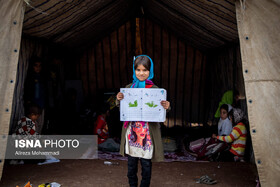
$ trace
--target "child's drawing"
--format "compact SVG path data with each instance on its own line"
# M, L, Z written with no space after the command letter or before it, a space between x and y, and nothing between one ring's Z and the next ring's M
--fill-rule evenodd
M135 99L134 103L133 105L130 101L129 103L129 107L137 107L138 105L137 99L136 101Z
M164 122L166 118L166 110L162 107L161 102L162 100L166 100L166 91L163 89L159 89L153 88L155 89L137 88L139 89L131 88L121 88L121 92L124 93L124 98L120 103L120 120L123 121L136 121L159 122Z
M159 105L154 104L153 101L149 103L144 103L147 105L152 108L154 108L158 106Z

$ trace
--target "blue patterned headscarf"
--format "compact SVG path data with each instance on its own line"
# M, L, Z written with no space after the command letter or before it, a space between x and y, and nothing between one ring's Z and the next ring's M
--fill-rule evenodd
M134 88L145 88L146 82L148 80L149 80L153 79L154 75L153 66L153 62L151 58L149 56L145 55L140 55L136 56L133 62L133 82ZM138 57L140 57L141 56L145 56L149 58L151 65L149 72L149 76L146 81L140 81L136 76L134 66L135 62Z

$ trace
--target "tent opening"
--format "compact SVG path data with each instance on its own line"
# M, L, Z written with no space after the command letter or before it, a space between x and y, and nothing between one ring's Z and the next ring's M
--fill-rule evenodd
M166 121L161 124L162 134L166 139L176 142L176 147L172 150L178 150L183 146L188 147L189 143L200 138L206 138L217 132L218 120L215 115L219 103L224 93L230 90L237 92L243 100L239 100L238 106L247 114L244 83L240 50L238 38L219 47L210 48L202 43L193 43L192 39L183 38L174 31L154 20L142 15L127 21L98 40L94 39L83 46L71 44L65 45L73 39L65 40L63 46L42 38L30 36L24 31L38 30L38 27L23 27L23 32L18 70L18 82L14 98L23 98L15 103L11 129L12 133L15 129L19 118L24 114L24 93L27 89L28 73L33 70L31 61L34 56L40 57L42 61L42 70L44 77L45 100L44 113L44 124L40 131L44 134L93 134L95 121L105 103L111 104L111 114L108 120L110 135L120 141L122 122L119 121L119 109L114 105L115 97L119 89L132 82L132 64L134 56L141 54L147 54L154 60L155 74L153 81L158 87L167 89L167 98L171 103L172 110L167 113ZM248 142L246 160L252 160L252 144ZM27 10L25 19L26 25L30 20L29 13Z

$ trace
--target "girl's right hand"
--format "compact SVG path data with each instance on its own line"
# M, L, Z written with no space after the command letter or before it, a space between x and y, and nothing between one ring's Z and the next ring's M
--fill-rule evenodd
M119 100L119 101L123 99L124 97L123 93L119 92L117 95L117 100Z

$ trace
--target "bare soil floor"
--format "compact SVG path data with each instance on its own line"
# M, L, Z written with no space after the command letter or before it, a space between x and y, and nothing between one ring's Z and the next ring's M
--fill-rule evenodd
M0 184L1 187L14 187L18 185L22 187L29 179L34 187L36 187L40 184L50 182L56 182L60 184L64 187L115 187L128 186L128 181L126 176L127 168L127 161L118 161L120 165L104 165L104 160L62 160L62 162L39 166L35 164L13 165L6 164L3 171L3 175ZM206 174L219 182L213 186L220 187L230 186L241 187L256 187L256 182L255 181L257 174L256 166L249 163L232 163L202 162L168 162L163 163L153 163L152 174L151 187L184 186L193 186L197 187L204 186L208 186L205 184L197 184L194 179ZM140 165L138 175L141 180L141 178Z

